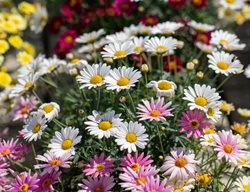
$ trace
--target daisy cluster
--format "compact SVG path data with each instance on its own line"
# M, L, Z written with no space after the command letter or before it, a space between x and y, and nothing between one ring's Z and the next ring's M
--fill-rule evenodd
M17 81L1 93L0 100L10 118L22 124L15 139L3 139L4 133L0 134L0 191L21 192L40 192L63 191L96 192L127 191L138 192L157 192L226 191L250 191L250 179L246 174L250 166L250 154L246 137L249 130L249 122L226 124L225 120L235 109L234 105L223 100L221 93L224 83L233 76L243 72L243 65L232 51L244 49L245 46L236 35L210 24L190 20L184 23L175 21L164 21L149 25L141 23L130 25L115 33L108 33L104 28L79 35L72 29L65 32L59 38L60 45L68 51L64 59L54 55L48 58L41 54L17 70ZM116 13L121 15L132 14L128 11L137 7L137 1L122 0L113 2L115 9L124 8ZM64 14L75 10L80 1L66 1L71 7L61 9ZM250 110L237 108L237 112L244 118L250 118ZM167 2L177 8L182 1L169 1ZM129 2L121 7L120 2Z

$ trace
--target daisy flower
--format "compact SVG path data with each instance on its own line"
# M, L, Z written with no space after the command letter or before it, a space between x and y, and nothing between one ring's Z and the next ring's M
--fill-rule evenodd
M17 85L14 86L11 91L9 95L10 98L17 97L22 95L26 93L34 87L35 83L38 79L40 75L37 73L33 74L31 74L29 75L18 79L18 81Z
M147 26L143 24L140 23L137 27L138 33L138 34L142 35L146 36L144 35L148 35L152 34L153 27L149 26Z
M22 130L24 139L28 141L29 142L34 141L32 140L36 141L37 139L41 139L41 138L43 131L47 126L47 120L44 116L44 114L40 111L36 112L31 113L29 117L24 121L25 123Z
M35 169L43 169L43 172L51 173L54 169L54 171L59 171L59 168L70 168L71 161L70 161L72 158L72 154L70 153L66 153L62 156L59 156L55 154L50 151L48 151L42 155L38 155L36 158L36 160L44 162L44 164L40 164L34 165Z
M191 190L195 188L195 179L191 178L189 178L185 180L176 180L173 182L172 183L170 186L173 186L173 191L176 192L189 192L193 191ZM168 183L169 184L170 184L169 180Z
M3 177L9 174L8 173L9 164L4 162L0 161L0 177Z
M244 44L240 44L240 39L234 34L232 34L226 31L221 30L217 30L211 33L211 41L210 39L211 44L221 47L225 50L227 51L242 50L244 49L246 45Z
M216 143L215 149L213 149L219 153L217 155L218 159L222 159L223 157L227 160L225 161L229 161L237 165L237 161L242 157L245 155L245 151L241 150L244 149L245 149L246 146L240 142L238 138L232 134L232 131L224 131L224 130L218 132L218 138L214 138Z
M95 155L94 158L90 158L90 160L88 164L85 164L86 168L82 171L88 176L89 175L93 175L94 178L99 177L97 176L105 177L110 175L113 170L113 166L114 160L111 159L109 155L106 159L103 152L102 152L100 156Z
M88 63L87 61L83 59L73 58L69 60L69 62L64 65L66 71L68 71L72 69L77 69L81 70L86 67L86 66Z
M14 140L12 137L12 139L7 141L5 140L1 140L0 143L0 159L4 161L6 161L8 159L14 160L16 159L18 154L17 153L17 149L16 151L18 144L18 139Z
M24 172L26 173L21 174L21 176L17 175L15 179L12 183L12 187L10 188L9 192L28 192L37 191L35 190L39 188L38 183L39 181L38 176L37 174L31 175L30 171L28 172Z
M120 44L124 42L128 41L131 36L130 33L128 33L121 31L122 32L117 32L113 34L109 35L108 34L105 38L107 43L118 43Z
M170 107L172 103L173 102L169 102L165 104L164 103L164 98L158 97L157 101L156 99L155 101L152 97L150 101L146 100L142 100L143 104L139 104L137 108L138 109L137 116L141 122L142 121L144 120L157 121L166 120L166 118L164 117L172 116L174 115L170 112L174 109L168 107Z
M84 183L79 185L81 189L77 192L95 192L93 191L99 192L97 191L104 192L112 192L112 189L115 185L113 176L109 177L103 177L97 178L99 177L94 178L88 177L87 179L83 179L82 182Z
M35 108L38 103L38 102L34 96L30 96L26 98L23 97L19 97L21 98L17 99L11 111L11 113L13 117L13 121L20 119L24 119L27 118L29 113Z
M208 109L206 111L206 116L207 118L213 120L211 121L217 122L219 118L220 120L222 113L220 110L219 103L218 104L208 107Z
M218 93L217 93L215 88L211 88L211 86L203 84L202 86L198 84L195 84L193 89L190 85L188 88L189 89L184 89L184 95L183 99L188 101L189 102L188 105L190 109L190 110L194 110L196 108L206 112L208 108L217 104L218 104L220 98L221 98Z
M150 52L154 54L162 54L169 53L175 49L176 48L176 44L177 42L174 38L170 37L166 38L167 37L160 37L162 38L157 37L153 37L149 39L145 42L145 48L147 52Z
M235 182L234 183L237 187L238 191L243 192L249 192L250 190L250 176L242 176L244 177L237 178Z
M130 0L114 0L112 4L112 8L113 7L116 14L119 15L125 16L128 15L132 14L136 9L137 8L137 4L134 2Z
M145 47L144 49L145 40L146 42L148 38L147 37L143 38L145 37L133 37L132 40L131 39L134 48L133 50L135 54L139 54L144 51Z
M116 138L115 140L118 146L119 145L120 146L120 150L128 150L128 153L131 153L133 151L137 151L137 147L143 149L144 149L147 144L148 139L148 135L146 134L145 133L146 129L145 128L142 124L135 122L130 121L129 123L126 122L121 124L119 128L118 127L117 132L115 136Z
M121 160L120 167L121 165L121 170L123 170L129 167L130 168L134 171L136 172L137 171L143 166L145 167L150 165L153 161L150 157L149 155L145 156L144 157L144 153L138 154L138 151L136 151L133 156L130 154L129 153L124 157L119 160Z
M216 51L216 48L214 46L210 45L208 45L204 43L197 41L196 43L195 41L195 46L199 48L202 52L210 54L211 53L214 51Z
M157 97L166 96L173 97L175 93L175 91L177 87L175 83L171 81L163 80L159 80L161 81L152 81L147 84L147 88L149 88L154 87L152 88L156 91L156 95Z
M250 168L250 153L248 152L247 151L245 155L244 153L244 156L240 158L237 162L237 166L239 169L246 168Z
M155 34L169 35L173 34L178 30L184 26L182 23L181 23L166 21L167 22L160 23L153 27L152 33Z
M181 133L185 132L187 134L187 138L190 138L193 134L196 139L199 137L199 136L204 134L203 130L211 124L207 121L206 116L203 112L197 109L196 109L193 111L190 110L182 113L182 116L180 120L178 120L178 125L181 129L180 130Z
M78 81L80 85L80 89L88 88L89 89L98 87L103 85L105 77L109 74L110 70L111 67L106 65L107 64L95 64L91 65L87 64L85 68L81 71L80 70L80 74L77 78L77 82Z
M161 171L165 173L162 175L168 175L170 180L176 179L179 180L184 180L189 178L190 177L194 177L197 170L197 165L199 162L195 160L195 155L192 153L188 151L185 154L182 148L177 148L177 149L170 152L172 154L171 155L166 157L163 166L161 167Z
M62 129L61 128L61 132L56 131L55 134L51 140L51 142L48 147L52 150L50 151L56 155L61 156L62 156L68 153L70 153L73 155L75 154L75 150L74 146L80 142L82 137L83 136L78 136L79 132L79 128L67 127Z
M93 31L89 33L85 33L77 38L75 40L76 43L86 44L90 43L94 43L99 37L105 34L105 33L104 29L100 29L97 31Z
M220 0L219 2L224 8L229 9L235 10L240 9L244 6L244 0Z
M36 11L32 15L29 23L31 31L35 32L37 34L42 32L44 28L44 27L47 23L48 17L48 13L46 7L40 5L36 7Z
M49 121L50 121L55 118L58 117L58 113L60 112L60 107L57 103L53 102L49 102L51 103L46 103L42 104L39 108L39 111L41 111L47 119Z
M216 144L215 140L214 138L219 136L216 134L206 134L200 137L200 144L203 146L215 146Z
M124 89L130 89L130 88L135 86L135 83L137 83L141 77L141 72L137 71L139 70L134 70L134 68L127 68L124 66L122 67L116 68L110 71L110 74L105 78L105 82L107 85L107 89L110 90L115 90L118 92Z
M214 25L210 25L205 23L201 23L191 20L193 21L188 22L188 26L196 30L196 31L203 32L209 32L214 30L215 28L215 26Z
M87 117L89 121L87 121L86 120L85 125L87 125L86 129L88 130L91 135L95 135L96 136L100 139L104 137L108 138L116 132L117 128L121 125L122 121L123 120L119 118L120 116L120 114L115 114L115 111L113 111L107 112L103 114L99 114L97 111L93 111L92 114L94 114Z
M133 53L134 46L133 45L131 42L132 41L126 41L122 43L118 43L116 42L110 43L103 48L104 51L101 52L101 54L103 58L107 58L120 59L125 57Z
M224 53L226 52L222 51L220 52L214 52L210 55L207 55L208 59L209 57L208 63L209 61L209 65L208 67L212 69L218 74L218 73L223 74L227 76L232 73L233 74L237 74L243 71L243 66L234 54Z
M44 74L48 74L54 71L60 66L65 66L66 64L66 62L65 61L60 59L55 55L53 55L53 57L46 59L43 60L41 69L41 73Z
M159 170L158 171L155 167L149 166L145 166L147 167L142 166L139 170L135 172L135 171L130 168L127 168L124 173L120 174L119 179L123 181L120 183L121 187L125 189L126 191L129 190L133 191L134 192L141 190L142 190L146 183L152 175L153 178L157 174Z
M139 190L139 192L155 192L153 191L158 192L171 192L173 191L172 187L170 187L166 188L167 179L162 179L164 180L160 181L160 177L158 175L156 178L152 176L149 176L147 180L143 188L144 189Z
M47 172L43 174L39 175L39 184L38 182L39 188L39 192L49 192L54 191L53 184L55 184L57 181L62 172L59 171L59 172L54 171L50 173Z

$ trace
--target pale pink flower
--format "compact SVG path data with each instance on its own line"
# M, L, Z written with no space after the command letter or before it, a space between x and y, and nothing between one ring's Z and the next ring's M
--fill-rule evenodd
M173 191L172 187L170 187L166 188L167 179L163 179L161 183L160 178L158 175L156 178L152 176L148 178L147 181L144 186L143 189L142 189L137 192L171 192Z
M62 172L60 171L56 172L58 171L52 171L51 173L47 173L49 172L39 175L39 177L38 177L40 181L39 180L39 184L38 182L39 187L38 191L41 192L50 192L54 191L53 184L55 184L56 183L59 176L60 176Z

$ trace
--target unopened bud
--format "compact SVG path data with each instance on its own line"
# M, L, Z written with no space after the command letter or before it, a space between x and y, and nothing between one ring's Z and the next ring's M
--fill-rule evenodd
M158 158L161 160L165 159L164 158L161 154Z
M83 116L85 112L84 111L83 109L80 109L78 112L80 116Z
M78 75L78 72L76 68L73 68L69 70L69 74L72 76L74 76Z
M140 70L142 71L140 72L147 73L149 70L149 68L147 64L142 64Z
M199 64L199 60L197 59L193 59L192 62L196 65L198 65Z
M184 47L184 42L182 41L177 41L176 43L176 47L180 49Z
M196 73L196 76L201 79L204 77L204 73L201 71L200 71Z
M113 63L113 59L111 58L104 58L104 61L108 64L112 64Z
M67 59L70 60L74 58L74 55L71 53L67 53L66 56Z
M119 98L119 100L121 103L125 103L126 101L126 97L122 96Z
M138 9L139 12L144 12L145 8L143 6L139 6Z
M167 129L165 127L161 127L161 130L164 131Z
M79 161L78 163L77 161L77 166L79 169L83 169L84 167L85 166L83 161Z
M194 64L193 62L188 62L186 66L186 69L190 71L192 71L193 70L195 65Z

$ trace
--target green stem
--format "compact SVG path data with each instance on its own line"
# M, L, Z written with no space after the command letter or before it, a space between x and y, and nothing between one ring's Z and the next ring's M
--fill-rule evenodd
M165 156L164 151L163 145L160 132L160 127L158 124L157 129L158 135L161 149L162 155Z
M231 181L234 177L235 174L236 176L238 172L237 167L236 165L235 167L231 175L231 176L228 181L226 185L225 184L224 192L230 191L229 190L232 183L232 181ZM235 173L236 171L236 175Z
M34 157L35 160L38 165L38 160L35 158L37 157L34 145L33 143L31 144Z
M229 76L223 80L217 88L218 91L226 82L231 76Z
M134 103L131 95L127 89L127 91L128 95L130 100L132 104L133 111L135 114L136 111Z
M19 162L18 161L14 161L10 160L11 163L18 166L19 167L24 170L28 171L30 170Z
M101 90L101 87L100 89L99 87L98 91L97 95L98 93L97 98L97 110L98 112L100 102L100 98L101 92L100 94Z

